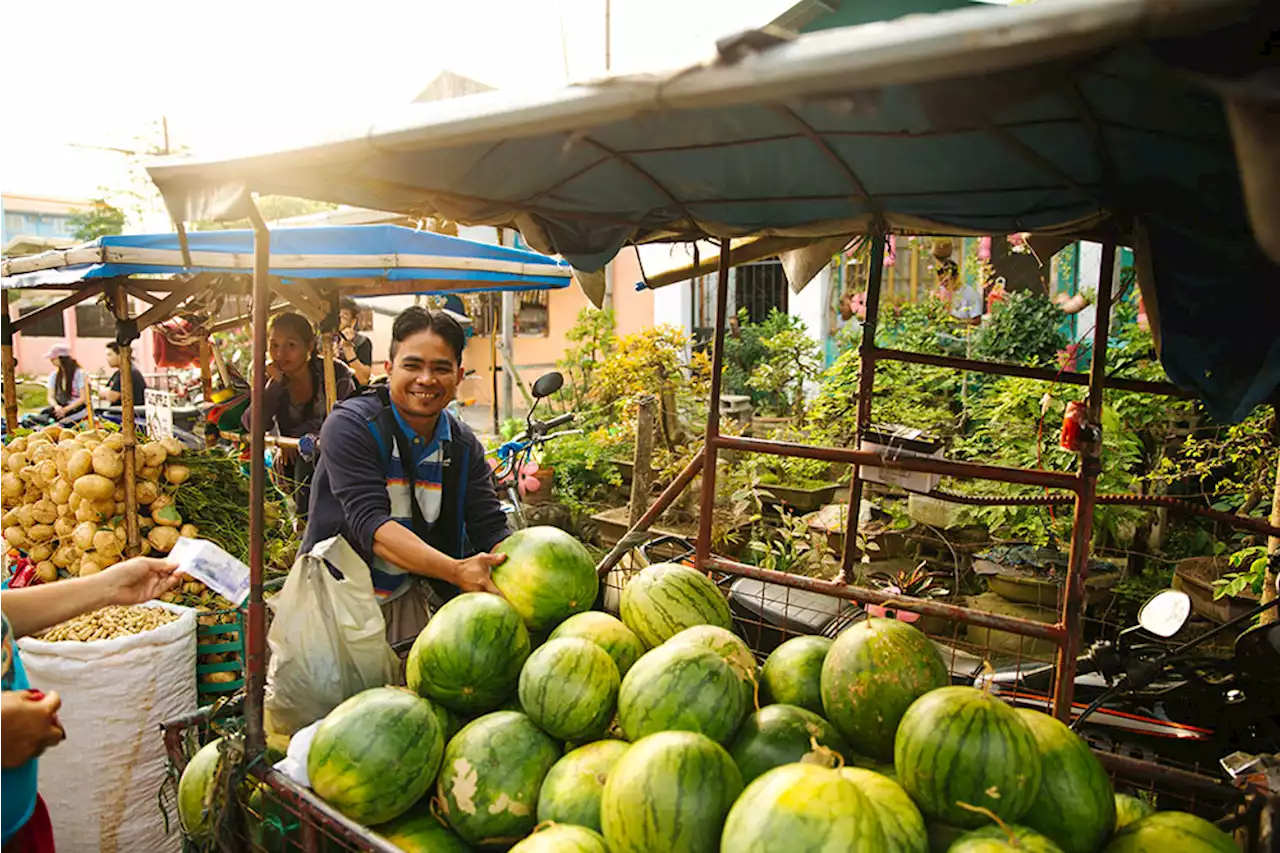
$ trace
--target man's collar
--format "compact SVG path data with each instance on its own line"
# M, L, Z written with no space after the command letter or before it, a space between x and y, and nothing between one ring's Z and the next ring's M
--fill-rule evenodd
M452 431L447 409L442 411L437 419L435 428L431 441L447 442L452 440ZM397 424L407 438L412 439L421 437L417 432L404 418L395 403L391 400L391 408Z

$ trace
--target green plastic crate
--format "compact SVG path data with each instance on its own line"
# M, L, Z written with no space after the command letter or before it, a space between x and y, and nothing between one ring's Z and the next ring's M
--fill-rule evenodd
M203 611L198 614L197 637L197 663L196 667L198 698L200 704L204 705L224 695L233 694L245 685L245 622L243 609L225 610ZM215 673L233 673L235 678L214 682L207 681L202 677ZM200 624L199 620L209 616L218 617L218 624ZM209 661L209 655L231 655L229 659L218 661ZM228 615L235 617L229 622L220 621Z

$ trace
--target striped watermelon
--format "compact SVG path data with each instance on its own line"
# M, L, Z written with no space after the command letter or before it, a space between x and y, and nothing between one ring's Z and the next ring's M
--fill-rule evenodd
M761 677L761 704L781 703L801 707L820 715L826 714L822 701L820 683L822 667L833 641L825 637L803 636L788 640L777 647L769 656L764 665Z
M679 730L701 733L720 743L726 742L738 728L748 708L738 675L717 653L695 645L663 645L647 653L635 664L621 683L618 698L618 722L629 740L635 741L660 731Z
M1005 851L1024 851L1024 853L1065 853L1062 849L1049 838L1028 827L1014 824L1007 824L1003 827L992 824L964 833L948 848L948 853L1005 853Z
M308 753L307 770L313 791L348 817L365 824L385 823L403 814L427 792L439 769L444 745L437 718L429 702L404 688L386 687L364 690L337 706L317 727Z
M442 734L443 742L447 744L462 726L463 722L457 715L440 702L431 702Z
M744 699L748 709L757 707L758 666L754 655L749 646L737 635L730 630L710 625L699 625L681 631L668 640L668 644L685 644L703 647L715 652L725 660L738 676L743 685Z
M525 713L543 730L560 740L577 741L598 737L605 732L614 716L620 680L616 666L605 650L586 639L564 638L550 641L532 653L520 673L518 695Z
M732 629L732 620L727 601L713 582L705 575L689 567L670 563L659 563L645 568L631 578L622 591L620 599L620 615L623 622L651 649L663 643L684 629L698 625L713 625L726 629Z
M735 853L772 853L776 851L837 851L841 853L882 853L888 849L877 812L870 800L836 770L818 765L797 763L774 768L750 783L729 812L722 832L721 849Z
M1131 824L1115 836L1104 849L1104 853L1200 853L1239 853L1239 849L1231 837L1206 820L1187 813L1172 811L1154 813Z
M481 717L464 726L446 747L437 785L437 802L450 827L467 843L478 846L502 846L512 844L532 831L537 822L536 813L538 792L547 773L560 757L560 747L525 715L514 711L499 711Z
M839 769L841 776L851 782L870 801L878 816L885 839L886 849L898 853L929 853L928 835L923 817L906 792L894 781L879 773L866 769L847 766Z
M605 783L612 768L630 747L626 742L615 740L599 740L570 751L553 766L545 778L539 793L537 815L539 823L548 821L583 826L601 832L600 805Z
M572 615L591 609L598 594L598 579L591 555L581 543L564 531L550 526L535 526L516 531L494 549L495 553L506 554L507 560L492 569L493 582L521 616L530 632L546 633Z
M723 748L701 734L674 731L655 734L637 741L614 765L605 784L601 808L603 831L610 853L717 853L723 820L742 789L739 771Z
M466 593L453 598L437 611L415 641L408 656L406 674L408 686L423 696L437 701L464 716L479 714L494 709L515 692L521 668L529 655L531 646L527 630L517 611L499 596L486 593Z
M950 684L949 673L929 638L911 625L894 619L869 618L850 627L839 635L826 656L821 673L821 691L824 715L842 733L857 752L882 760L888 760L893 756L895 731L902 715L915 700L929 691Z
M598 611L588 611L570 616L550 633L549 639L574 637L588 640L597 644L609 654L617 667L620 677L625 675L630 668L645 652L645 646L635 634L614 616Z
M958 804L986 809L1006 821L1016 821L1032 806L1041 782L1041 763L1035 738L1016 711L977 688L956 686L931 691L913 703L901 719L895 742L895 766L899 782L925 815L960 828L974 828L990 821L988 817Z
M208 813L210 787L220 762L220 738L211 741L196 752L182 772L179 782L177 795L179 820L186 835L197 840L205 838L211 830L210 817Z
M1086 743L1059 720L1037 711L1018 708L1017 713L1032 733L1039 748L1042 771L1042 780L1038 794L1030 808L1019 818L1019 822L1054 840L1067 853L1094 853L1114 830L1116 818L1114 794L1108 774Z
M442 824L440 820L430 813L428 803L424 802L393 822L374 827L375 831L407 853L468 853L468 848L462 840Z
M1125 794L1117 793L1114 798L1116 817L1114 831L1118 832L1134 822L1155 812L1154 807L1145 800Z
M540 828L510 849L510 853L609 853L603 837L592 829L571 825L551 825Z
M844 760L850 760L852 754L846 741L826 720L810 711L795 706L778 704L763 707L745 720L728 749L747 784L774 767L805 760L826 764L826 757L814 751L814 743L829 750Z

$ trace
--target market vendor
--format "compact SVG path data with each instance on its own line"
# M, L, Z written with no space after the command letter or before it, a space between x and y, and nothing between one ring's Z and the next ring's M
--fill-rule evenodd
M286 312L276 316L270 325L268 347L270 359L266 366L267 381L262 402L254 401L242 414L242 425L247 433L250 429L252 406L261 404L264 408L267 432L277 431L280 436L299 438L318 435L326 416L323 361L316 351L316 335L310 323L298 313ZM305 516L309 502L309 491L314 469L311 460L293 448L280 447L276 469L298 485L296 499L299 514ZM336 399L341 400L355 393L354 379L349 367L335 360Z
M151 600L176 588L183 578L174 572L178 564L161 559L140 557L120 562L97 574L46 585L4 590L0 595L2 618L2 675L0 679L0 758L3 768L0 772L0 813L3 853L48 853L54 849L49 815L37 793L37 760L42 753L66 739L57 717L61 699L56 693L42 694L28 683L15 640L108 605L131 605Z
M103 393L103 397L106 402L112 405L120 404L122 398L119 348L119 344L113 340L106 344L108 352L107 356L108 366L115 370L109 380L108 387ZM131 364L132 387L133 402L135 406L143 406L145 402L146 381L143 375L136 365Z
M460 591L497 591L489 573L504 557L489 552L508 535L506 520L493 487L481 442L462 420L446 411L463 376L464 329L447 312L414 306L395 319L386 370L389 380L337 405L322 428L308 524L302 547L303 553L330 537L341 534L370 566L391 643L414 638L425 625L432 610Z
M340 302L339 323L339 356L352 372L356 386L359 390L369 385L372 371L372 341L358 332L359 306L351 297L344 297Z

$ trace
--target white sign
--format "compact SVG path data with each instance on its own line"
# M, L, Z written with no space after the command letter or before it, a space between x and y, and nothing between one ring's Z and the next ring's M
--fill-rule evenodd
M146 410L146 430L151 439L155 440L173 437L173 417L172 413L173 401L172 394L168 391L145 389L144 394L144 399Z

